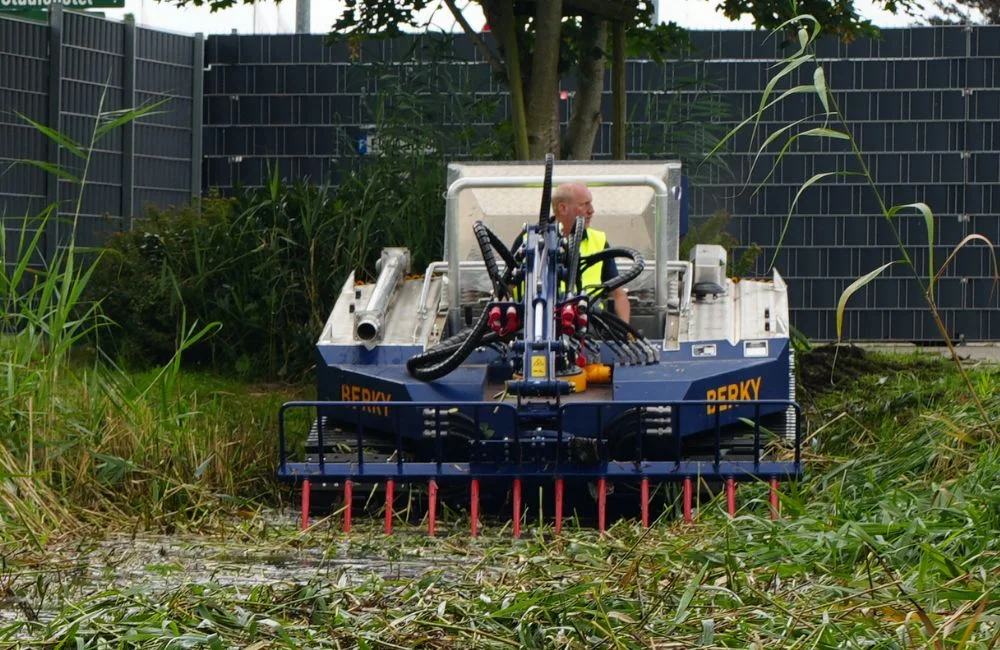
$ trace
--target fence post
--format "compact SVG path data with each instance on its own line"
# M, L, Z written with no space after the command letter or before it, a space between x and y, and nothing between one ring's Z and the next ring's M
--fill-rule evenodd
M121 230L131 230L134 226L135 150L135 121L128 121L123 127L122 138ZM123 24L124 41L123 54L123 99L122 104L124 109L135 109L136 51L136 36L137 32L134 17L127 15Z
M61 131L62 69L62 60L64 15L62 3L52 3L49 7L49 53L48 106L48 127L56 131ZM45 236L45 247L46 261L53 261L59 242L59 213L58 206L47 224ZM46 185L47 205L58 204L60 192L58 175L51 173L47 175ZM56 166L60 166L60 146L53 140L49 138L46 158L49 163Z
M205 58L204 45L204 37L203 33L197 33L194 38L193 47L192 125L191 172L191 194L193 202L200 208L200 199L202 192L203 135L204 62Z

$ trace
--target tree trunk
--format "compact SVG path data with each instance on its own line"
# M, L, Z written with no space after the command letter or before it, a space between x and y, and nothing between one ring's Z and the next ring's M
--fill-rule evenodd
M517 26L514 11L513 0L493 0L482 4L492 30L502 50L505 73L510 93L511 116L514 134L515 156L517 160L528 160L530 156L526 115L526 104L521 64L521 55L517 39Z
M601 104L606 58L608 31L608 22L586 14L582 20L581 39L581 52L577 75L577 90L564 148L566 159L590 160L592 154L595 138L600 125L601 115Z
M532 62L530 87L528 95L527 125L529 149L532 160L542 160L546 153L555 151L559 135L557 125L553 124L552 109L558 100L558 90L559 74L558 69L561 34L562 8L562 0L547 0L536 4L535 25L535 49Z

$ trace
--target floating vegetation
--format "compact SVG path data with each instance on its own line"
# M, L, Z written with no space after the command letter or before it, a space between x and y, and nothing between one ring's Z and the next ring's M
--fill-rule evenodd
M1000 639L1000 488L1000 448L979 430L978 409L962 395L965 383L945 362L899 362L886 363L891 373L858 373L847 388L835 387L808 404L813 442L807 480L783 496L779 522L768 520L766 486L742 485L738 516L728 519L719 500L703 504L692 526L664 516L646 531L633 521L619 521L604 535L568 524L557 538L550 527L528 523L523 540L511 540L509 526L495 521L480 538L469 538L464 520L447 520L449 534L429 539L414 525L385 538L378 520L356 522L352 535L341 535L336 514L301 532L293 514L254 512L200 535L116 537L96 542L65 542L9 555L1 587L0 647L205 647L414 648L492 647L623 648L753 647L763 648L874 647L990 648ZM973 381L993 414L999 412L996 368L972 368ZM868 360L877 372L878 356Z

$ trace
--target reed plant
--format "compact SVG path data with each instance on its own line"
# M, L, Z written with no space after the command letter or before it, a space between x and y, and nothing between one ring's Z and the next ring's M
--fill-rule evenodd
M44 642L54 646L98 647L117 643L133 648L196 647L290 647L747 648L993 648L1000 639L1000 602L996 592L1000 570L1000 496L994 486L1000 455L997 443L977 444L962 433L979 416L961 376L944 360L874 356L850 384L811 393L805 407L816 438L807 451L810 473L800 485L784 486L779 521L768 519L767 485L740 484L736 517L726 517L724 499L701 500L693 524L684 525L669 512L644 531L635 521L618 521L603 535L569 521L557 537L550 526L529 522L523 539L512 540L508 523L484 522L481 537L469 538L466 520L439 521L439 537L429 538L400 526L392 537L384 537L379 521L357 521L350 536L340 534L338 516L318 522L306 532L287 526L247 521L230 527L237 548L215 539L201 541L193 553L158 541L165 554L145 560L151 568L169 562L178 579L163 582L146 576L124 585L107 566L106 576L78 586L61 602L50 596L46 616L0 625L0 638L14 648ZM1000 411L999 371L991 365L970 369L973 383L991 414ZM16 589L29 608L40 605L36 580L24 580ZM255 567L250 579L245 565L233 566L235 556ZM269 567L271 579L259 581L260 567Z
M860 182L874 197L881 216L893 239L898 258L872 269L846 286L839 298L835 311L837 340L842 341L845 312L850 298L892 267L901 266L919 289L943 342L947 347L959 373L965 377L969 396L977 405L983 433L996 438L998 430L968 378L938 306L938 281L964 248L974 243L983 244L990 250L994 280L1000 283L1000 271L993 243L982 234L972 233L962 238L938 266L935 262L935 252L939 246L936 236L937 219L931 206L921 201L894 205L887 201L871 172L866 155L862 150L817 58L815 45L822 34L822 26L812 15L801 15L787 21L774 30L774 35L795 35L788 40L798 47L775 67L776 71L766 85L756 110L722 138L710 154L715 154L740 132L750 128L750 141L758 141L759 145L747 177L749 181L762 157L773 156L772 167L756 185L755 192L768 184L783 161L786 153L807 141L818 141L831 150L843 149L848 161L845 167L817 172L801 184L790 203L782 232L775 246L770 265L774 265L798 202L805 192L818 183L851 179ZM815 98L815 113L765 133L761 122L769 112L802 95ZM910 246L901 233L901 220L908 215L915 215L922 220L927 241L923 249ZM810 68L813 72L808 80L801 79ZM776 155L769 148L781 143Z
M272 433L277 406L292 390L275 386L268 395L243 396L243 390L205 390L202 380L181 385L181 357L216 331L218 325L181 317L179 333L173 340L172 353L162 365L142 375L125 372L101 351L87 344L113 325L97 300L88 299L88 290L105 251L78 249L75 237L92 155L103 138L116 128L160 110L159 103L122 111L104 111L103 95L88 142L79 142L44 125L28 120L41 135L57 143L71 161L61 166L47 161L21 160L71 182L77 192L67 214L63 204L49 205L40 215L23 217L16 241L7 241L10 230L0 228L0 248L5 255L0 266L0 295L4 305L0 331L0 419L3 429L0 463L0 547L43 546L52 538L95 526L166 525L212 516L229 495L275 495L271 469L277 444ZM64 238L47 258L42 248L57 218L66 225ZM233 432L250 437L241 441Z

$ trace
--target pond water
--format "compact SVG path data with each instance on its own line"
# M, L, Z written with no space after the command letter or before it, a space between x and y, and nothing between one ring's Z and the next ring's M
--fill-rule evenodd
M251 526L235 521L231 531L212 535L174 534L111 535L101 540L76 540L49 547L42 557L26 562L12 558L0 572L0 627L27 618L48 621L67 604L107 590L123 590L139 587L146 593L168 592L193 584L252 587L260 584L322 582L352 585L375 579L401 579L418 577L427 571L458 570L469 563L463 554L443 555L441 547L425 547L423 534L413 529L400 531L387 541L374 521L348 536L322 525L302 534L293 518L269 515L262 525Z

